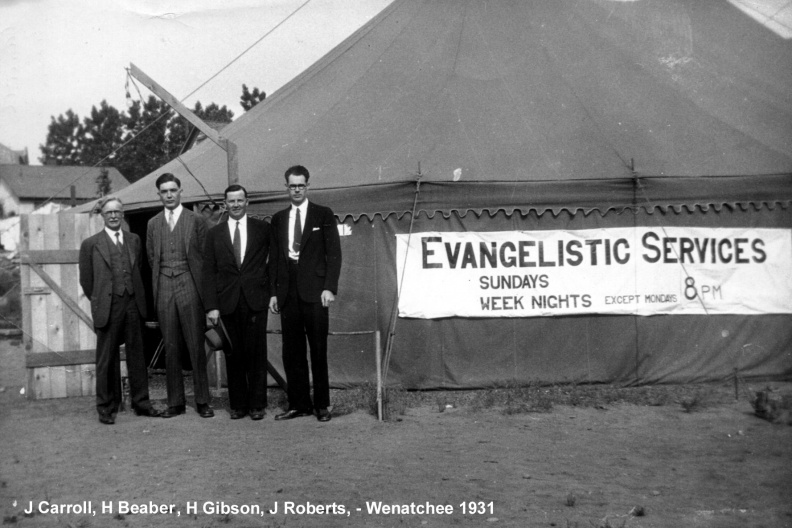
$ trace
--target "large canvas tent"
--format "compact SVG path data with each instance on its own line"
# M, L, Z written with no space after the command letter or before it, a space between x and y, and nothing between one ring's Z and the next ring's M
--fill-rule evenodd
M311 199L333 207L343 228L344 265L339 300L331 315L331 331L391 330L398 288L395 235L404 233L568 230L642 226L792 228L792 44L723 0L667 0L624 2L601 0L516 1L510 0L398 0L318 62L222 131L238 148L240 181L250 192L252 212L265 218L286 205L282 176L287 166L299 163L311 169ZM792 371L792 317L788 314L738 315L590 315L561 317L398 319L393 337L391 377L409 388L467 388L502 382L670 382L721 379L737 371L744 376L788 376ZM132 211L144 216L158 205L153 182L162 171L176 173L184 184L183 201L206 203L220 198L227 184L225 152L206 141L118 194ZM368 336L333 336L331 340L331 383L344 386L372 379L374 360Z

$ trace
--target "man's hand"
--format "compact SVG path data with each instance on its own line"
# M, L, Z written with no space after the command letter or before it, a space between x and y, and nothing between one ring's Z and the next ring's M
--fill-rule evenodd
M278 314L279 312L277 300L277 296L272 296L269 303L269 307L270 311L274 314Z
M321 300L323 308L324 307L329 307L329 306L333 301L334 303L335 298L334 294L330 291L328 290L324 290L321 295Z
M219 310L214 309L216 310L211 310L207 312L207 318L211 326L216 326L218 323L220 315Z

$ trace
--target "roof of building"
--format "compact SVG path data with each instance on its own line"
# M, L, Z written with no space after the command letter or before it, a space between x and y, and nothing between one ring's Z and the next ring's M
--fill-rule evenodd
M97 198L97 184L96 180L102 169L98 167L68 166L48 166L6 165L0 164L0 179L6 183L18 198L30 200L44 200L52 198L61 199L71 198L70 188L73 184L76 188L76 198L81 200ZM107 168L111 182L111 188L113 193L130 185L128 181L116 168Z
M29 162L27 149L17 150L12 149L0 143L0 164L20 164L27 165Z

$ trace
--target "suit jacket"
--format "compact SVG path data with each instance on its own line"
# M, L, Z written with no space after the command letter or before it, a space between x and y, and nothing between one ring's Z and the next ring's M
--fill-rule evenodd
M340 241L335 216L331 209L309 202L301 242L298 267L297 288L298 294L304 302L320 302L322 290L328 290L337 293L342 261ZM275 214L271 222L272 236L269 271L271 284L271 295L277 295L279 308L284 306L289 289L289 267L288 248L289 208Z
M208 231L204 253L204 272L203 283L205 311L217 309L223 315L228 315L235 311L242 294L252 311L266 311L269 300L269 281L267 269L270 241L270 225L264 221L247 216L247 239L244 259L241 268L237 267L234 255L232 238L229 232L228 221L221 222Z
M80 284L85 294L90 300L94 328L102 328L108 324L113 292L111 261L110 251L116 251L115 244L104 230L84 240L81 245L79 259L79 278ZM146 317L145 294L140 269L141 244L139 236L128 231L123 231L124 247L128 252L132 266L131 272L135 299L142 318Z
M189 271L198 292L199 297L203 297L201 289L202 282L203 264L202 260L207 230L206 220L200 215L184 207L178 222L185 222L184 226L187 237L185 244ZM161 230L163 226L167 227L164 210L162 210L147 223L147 237L146 246L149 263L152 270L153 296L155 306L157 305L158 295L158 279L160 274Z

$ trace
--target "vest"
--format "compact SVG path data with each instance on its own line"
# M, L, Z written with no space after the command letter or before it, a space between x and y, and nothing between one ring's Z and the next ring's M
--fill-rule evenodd
M118 247L113 240L110 244L110 250L113 291L114 295L122 296L127 291L130 295L134 294L134 289L131 270L132 264L127 245L130 241L126 239L123 247L123 251L119 251Z
M160 274L172 277L180 275L189 271L187 260L187 254L185 242L186 238L185 222L183 220L184 216L187 212L183 210L172 232L167 223L167 212L165 213L161 227Z

